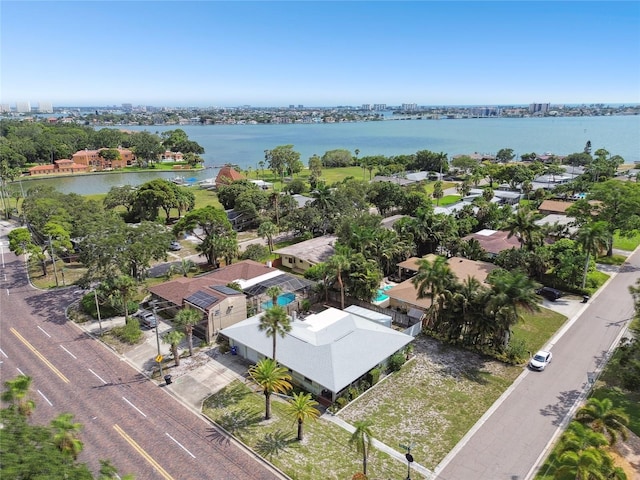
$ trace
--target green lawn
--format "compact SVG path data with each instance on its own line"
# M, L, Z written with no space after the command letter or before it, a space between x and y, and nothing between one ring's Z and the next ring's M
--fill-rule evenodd
M628 251L632 251L636 249L640 243L640 233L628 238L623 237L618 234L614 234L613 248Z
M443 207L449 205L459 202L461 200L461 196L459 195L447 195L442 198L441 198L439 202L439 206ZM435 198L434 201L435 203Z
M514 326L513 331L514 338L525 341L526 350L533 353L540 349L564 323L567 319L565 316L551 310L542 307L539 312L527 313L523 314L523 321L519 322Z
M265 398L260 392L253 392L246 384L236 381L207 399L202 412L294 479L299 480L333 479L340 480L351 478L354 473L362 470L362 458L349 443L350 433L331 422L321 419L314 421L307 421L304 425L304 441L299 443L296 438L297 423L284 412L285 401L277 398L272 398L272 420L264 421ZM373 449L368 459L368 478L406 478L406 463L397 461L385 454ZM422 478L416 474L414 478Z

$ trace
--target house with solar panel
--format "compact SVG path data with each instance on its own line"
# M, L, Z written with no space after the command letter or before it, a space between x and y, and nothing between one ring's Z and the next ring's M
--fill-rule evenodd
M300 303L309 293L314 282L288 274L268 264L263 264L249 259L224 267L194 278L181 277L149 288L153 300L159 301L164 305L163 310L175 314L181 308L190 307L201 311L203 316L201 322L194 327L194 334L208 343L212 341L220 330L246 319L248 310L257 313L269 308L274 300L266 295L266 290L272 286L279 286L283 293L276 299L277 303L291 312L300 310ZM236 284L240 290L227 286L230 284Z

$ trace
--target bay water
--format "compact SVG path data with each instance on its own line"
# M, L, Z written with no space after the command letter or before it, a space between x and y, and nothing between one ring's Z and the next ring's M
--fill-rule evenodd
M215 177L220 166L229 163L244 168L259 169L259 161L264 161L265 151L280 145L292 144L306 166L310 157L315 154L321 156L327 151L335 149L359 150L359 156L412 154L422 149L446 153L451 158L456 155L478 153L494 155L502 148L511 148L517 156L528 153L565 155L583 151L587 141L591 142L593 152L601 148L622 157L626 163L640 162L640 116L602 116L596 117L494 118L431 120L387 120L383 121L324 124L246 125L124 126L120 128L132 131L146 130L152 133L158 133L179 128L185 131L190 138L204 147L205 170L184 174L198 181ZM64 193L105 193L113 186L126 184L137 185L159 177L170 179L176 176L175 172L150 172L117 173L32 180L24 183L25 187L43 183L52 185Z

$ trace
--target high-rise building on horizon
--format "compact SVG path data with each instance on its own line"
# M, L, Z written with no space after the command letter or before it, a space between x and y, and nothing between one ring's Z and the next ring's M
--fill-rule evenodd
M24 101L20 102L16 102L16 111L19 113L30 113L31 111L31 106L29 101Z
M40 101L38 107L38 113L53 113L53 107L51 102L44 102Z
M548 103L533 103L529 105L529 113L533 114L536 113L548 113L550 104Z

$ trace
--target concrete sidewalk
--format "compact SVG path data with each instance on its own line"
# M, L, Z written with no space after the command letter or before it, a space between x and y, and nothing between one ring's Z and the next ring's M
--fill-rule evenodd
M214 346L198 350L194 355L196 362L189 358L181 358L181 367L175 368L173 362L166 363L168 358L172 358L170 346L162 341L162 337L174 328L159 317L158 329L143 329L144 341L119 356L137 370L159 385L167 389L173 394L184 404L200 415L203 400L223 388L234 380L244 380L244 374L247 368L240 358L227 354L220 354ZM152 379L153 372L159 368L155 360L158 354L158 349L165 360L163 371L163 375L172 375L171 384L167 385L164 378ZM107 331L116 326L122 326L126 323L124 317L115 317L101 321L103 331ZM100 326L97 320L78 325L89 334L97 338L100 334ZM182 352L188 348L185 339L178 349Z

